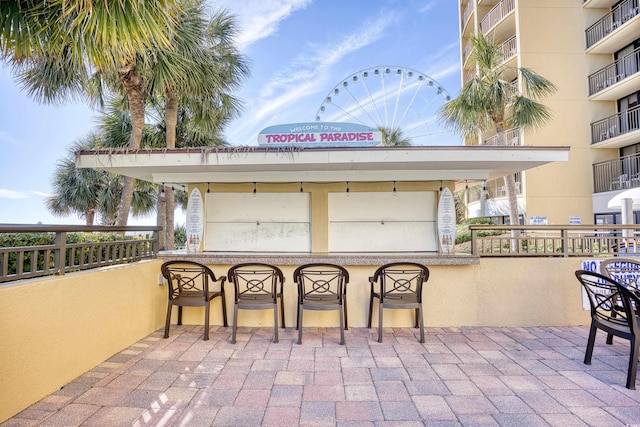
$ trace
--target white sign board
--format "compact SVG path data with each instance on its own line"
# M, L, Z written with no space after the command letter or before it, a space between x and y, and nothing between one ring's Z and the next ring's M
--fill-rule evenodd
M580 225L582 224L580 216L572 216L570 217L569 218L569 224L572 225Z
M449 189L445 187L441 193L438 205L437 223L439 244L441 252L451 253L455 244L456 226L456 213L453 195Z
M548 223L548 218L545 216L531 216L530 219L530 225L547 225Z
M186 215L186 233L187 243L186 241L187 252L198 252L202 240L203 232L204 210L202 194L198 188L194 188L191 192L188 201Z

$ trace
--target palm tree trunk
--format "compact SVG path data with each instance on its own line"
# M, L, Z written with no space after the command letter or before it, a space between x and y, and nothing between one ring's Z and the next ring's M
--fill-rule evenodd
M87 226L89 226L94 225L95 215L95 209L91 209L89 210L88 210L85 216L85 222Z
M139 149L141 145L144 122L144 101L142 87L142 78L135 73L131 68L120 72L120 79L126 91L128 101L131 115L132 128L128 146L129 149ZM135 179L130 177L125 177L123 181L122 198L120 205L116 225L121 226L126 226L132 203Z
M158 186L157 211L157 225L164 228L158 233L158 242L159 250L167 250L166 239L166 199L165 197L166 193L163 185Z
M176 91L168 90L165 96L165 115L166 137L166 147L172 149L176 147L176 132L178 117L178 97ZM166 197L166 215L165 219L166 241L167 250L172 250L175 248L174 243L174 227L175 197L173 189L167 188L165 193Z

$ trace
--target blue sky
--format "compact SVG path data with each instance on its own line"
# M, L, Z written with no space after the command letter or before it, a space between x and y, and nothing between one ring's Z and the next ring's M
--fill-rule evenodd
M244 82L237 94L244 102L243 113L227 129L226 138L232 145L255 145L258 132L271 125L313 121L326 95L345 79L362 70L383 66L395 66L418 71L432 78L454 98L460 90L457 2L446 0L217 0L212 7L223 7L236 15L241 32L238 37L238 44L250 63L251 75ZM51 182L56 162L65 155L70 144L90 132L96 125L96 112L80 101L55 106L37 104L17 87L8 68L0 68L0 223L83 224L78 217L55 218L45 209L44 200L52 191ZM428 136L426 144L435 145L459 144L459 138L442 132L438 123L430 123L422 132ZM412 104L411 114L431 115L432 111ZM432 91L427 95L435 108L444 101ZM359 103L371 103L372 98L356 94ZM397 99L393 94L385 93L390 103ZM132 223L152 223L152 218ZM333 102L346 101L346 96ZM340 121L354 121L344 117Z

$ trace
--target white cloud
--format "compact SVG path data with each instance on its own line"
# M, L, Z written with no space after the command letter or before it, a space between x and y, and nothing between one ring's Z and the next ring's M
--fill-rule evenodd
M425 13L432 9L436 4L438 2L435 0L432 0L428 1L418 9L418 12L421 13Z
M28 198L28 194L23 192L20 192L12 190L2 189L0 187L0 199L24 199Z
M303 54L294 59L289 67L269 81L262 89L261 96L263 100L253 113L258 121L276 109L286 104L291 104L301 98L318 92L319 88L323 88L327 85L323 83L330 74L326 71L349 54L371 44L382 37L386 28L398 20L398 14L388 11L374 20L368 20L359 28L352 33L347 35L333 45L312 46L304 51L314 51L314 55ZM274 97L274 93L279 95Z
M229 10L232 14L236 15L240 29L240 33L236 41L241 51L246 51L249 46L257 41L268 37L275 33L278 29L280 22L286 19L297 10L303 9L312 3L312 0L271 0L249 1L227 0L220 0L215 3L216 7L220 7Z
M0 144L4 144L17 146L18 144L17 140L7 133L2 131L0 131Z
M52 194L38 191L34 190L33 189L30 193L40 197L46 197L46 198L54 196Z

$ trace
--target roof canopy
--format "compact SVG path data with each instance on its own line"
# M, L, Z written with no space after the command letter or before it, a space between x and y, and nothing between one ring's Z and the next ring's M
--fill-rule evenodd
M331 182L342 181L361 182L374 181L489 180L555 162L568 160L569 147L493 146L433 146L338 148L209 147L177 149L99 150L81 151L77 153L77 166L81 168L95 168L156 183L183 184L209 182L231 183L246 182Z

